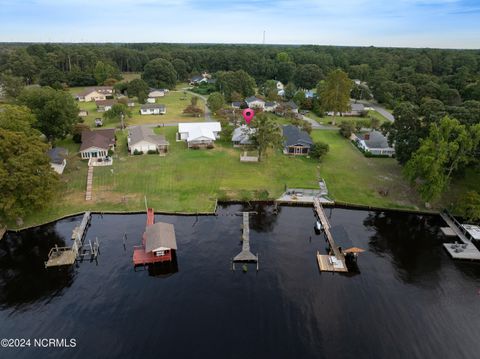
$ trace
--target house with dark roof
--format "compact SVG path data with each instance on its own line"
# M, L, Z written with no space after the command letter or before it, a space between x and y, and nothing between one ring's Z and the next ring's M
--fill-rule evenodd
M298 107L296 103L292 100L289 101L284 104L284 105L287 110L289 110L294 113L298 113Z
M248 107L252 109L264 109L265 105L265 101L255 96L250 96L245 99L245 101Z
M350 105L350 109L347 111L340 114L342 116L357 117L362 116L365 114L366 110L364 105L360 103L355 103L351 102ZM331 111L326 114L329 116L333 116L334 113Z
M351 139L362 152L367 153L373 156L387 156L391 157L395 155L395 149L388 144L388 138L378 131L374 130L369 132L363 133L352 134Z
M116 101L112 99L107 99L109 100L101 100L95 101L95 103L97 107L97 112L104 112L109 111L116 102Z
M235 109L240 109L244 103L241 101L235 101L231 103L231 107Z
M277 102L273 101L266 101L264 105L264 111L267 112L274 112L277 106Z
M82 159L99 158L104 158L108 156L109 150L114 150L116 141L115 136L115 129L102 129L98 130L86 130L82 132L81 138L82 142L80 148L80 155Z
M137 153L141 153L145 154L151 151L156 151L160 153L164 153L168 152L169 143L163 135L158 135L153 132L152 128L145 126L136 126L129 129L128 134L128 149L131 154Z
M143 115L161 115L166 114L166 106L162 104L150 103L148 103L140 106L140 114Z
M50 159L50 163L53 170L59 174L62 174L66 166L67 162L66 163L66 158L68 154L68 150L64 148L60 147L54 147L47 152L47 154Z
M313 145L313 141L309 134L295 126L291 125L283 125L284 149L284 154L293 155L308 155Z

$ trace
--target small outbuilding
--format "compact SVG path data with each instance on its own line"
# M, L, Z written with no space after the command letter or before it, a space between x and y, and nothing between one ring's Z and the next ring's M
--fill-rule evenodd
M50 163L53 170L59 174L62 175L65 168L67 163L66 158L68 155L68 150L64 148L60 147L55 147L46 152L50 159Z

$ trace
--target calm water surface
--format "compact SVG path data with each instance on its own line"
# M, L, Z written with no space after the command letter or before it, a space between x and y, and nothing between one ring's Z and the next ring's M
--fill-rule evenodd
M273 206L257 206L250 222L251 248L260 255L260 272L251 265L246 273L230 271L230 261L241 249L241 216L233 215L247 206L231 205L219 209L218 216L202 217L156 216L156 220L174 223L178 242L177 266L161 269L174 273L151 276L148 271L134 271L131 262L133 245L138 245L145 225L145 215L113 216L94 216L86 239L98 237L101 247L98 263L85 261L70 269L44 269L44 262L52 245L70 245L71 230L82 218L76 217L16 234L8 234L0 243L0 338L75 338L76 348L0 348L1 358L204 358L480 358L480 266L476 264L452 262L442 247L441 220L435 217L341 209L327 210L337 237L367 250L358 258L359 273L344 275L319 272L314 253L325 250L325 241L313 231L314 216L311 208L281 207L278 215L273 214ZM122 240L124 232L128 235L125 248Z

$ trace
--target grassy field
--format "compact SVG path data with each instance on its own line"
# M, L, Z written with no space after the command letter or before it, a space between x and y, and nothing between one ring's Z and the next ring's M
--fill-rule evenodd
M191 122L204 121L204 117L195 117L187 116L182 113L183 110L190 102L192 95L188 94L184 95L183 91L170 91L165 97L157 99L157 103L164 104L167 109L167 113L164 115L140 115L140 104L136 103L135 107L130 108L133 116L131 119L127 119L127 125L135 125L156 123L160 124L164 123ZM78 107L88 111L88 116L84 118L86 124L93 127L95 118L103 118L103 113L97 111L95 102L78 102ZM115 120L104 121L104 127L119 127L119 122ZM80 92L84 88L73 88L69 90L73 94ZM205 102L199 98L199 104L201 105Z
M388 121L384 116L376 111L370 110L372 111L368 111L368 115L365 117L341 117L337 116L335 120L336 120L336 124L337 126L343 121L355 121L359 120L361 121L368 120L369 117L374 117L380 120L380 124L381 123ZM312 112L309 112L306 116L311 118L315 120L319 123L324 125L328 125L332 123L333 117L331 116L327 116L321 117Z

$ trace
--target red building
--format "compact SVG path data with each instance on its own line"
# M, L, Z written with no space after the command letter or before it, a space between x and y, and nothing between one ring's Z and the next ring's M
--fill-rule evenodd
M174 226L172 224L160 222L154 224L154 210L150 208L147 211L147 219L146 228L142 240L142 246L134 246L133 261L135 266L152 264L162 262L171 262L173 258L174 252L177 248Z

